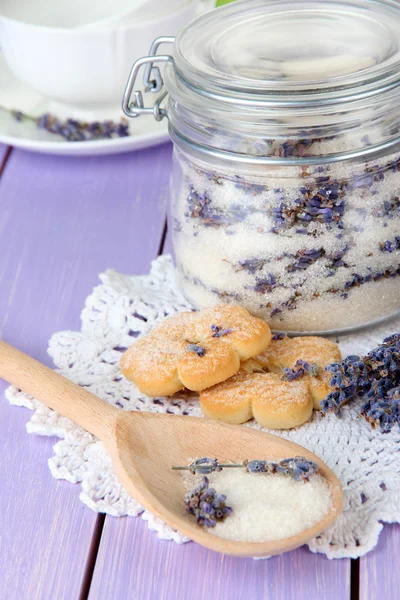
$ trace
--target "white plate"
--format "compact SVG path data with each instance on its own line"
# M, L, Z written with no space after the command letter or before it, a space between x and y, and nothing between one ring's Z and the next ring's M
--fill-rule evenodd
M129 128L131 133L128 137L78 142L67 141L60 136L39 129L33 122L25 121L18 121L6 111L0 109L0 142L17 147L37 152L65 155L92 155L111 154L143 149L164 143L169 140L167 120L156 122L152 116L142 116L136 119L129 119ZM119 106L104 109L92 110L80 110L53 102L38 93L18 80L9 69L0 52L0 106L17 110L35 117L49 113L61 119L72 118L89 122L109 120L119 121L123 115Z

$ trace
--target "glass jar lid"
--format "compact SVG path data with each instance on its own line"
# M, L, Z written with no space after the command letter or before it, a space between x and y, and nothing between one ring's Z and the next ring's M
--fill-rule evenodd
M171 136L187 145L230 159L234 156L245 162L256 160L263 163L289 162L295 164L341 161L384 152L400 145L400 3L394 0L240 0L205 14L191 22L180 32L175 40L172 59L167 63L164 73L165 86L169 94L168 111Z
M388 87L398 85L400 80L400 7L397 1L379 0L243 0L207 13L184 28L176 39L174 56L177 71L186 85L195 88L199 93L231 103L292 103L298 105L301 100L311 102L350 98L376 92Z

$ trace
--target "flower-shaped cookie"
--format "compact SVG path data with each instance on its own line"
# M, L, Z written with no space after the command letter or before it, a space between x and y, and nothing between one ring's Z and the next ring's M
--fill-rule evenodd
M260 319L251 316L247 310L238 306L219 305L213 308L205 309L198 312L184 312L167 318L147 335L136 342L123 354L121 361L121 368L124 375L135 383L141 392L149 396L169 396L186 387L194 391L200 391L226 380L239 371L241 362L264 351L271 341L271 333L267 324Z
M330 382L331 375L324 370L329 363L340 361L340 351L337 345L325 338L311 337L287 338L272 341L270 345L263 353L244 362L239 373L226 381L200 393L200 404L205 416L231 423L242 423L254 417L263 426L270 429L287 429L299 426L310 418L314 407L320 409L320 401L331 391Z
M333 363L337 363L341 361L341 353L337 344L325 338L314 336L306 336L293 338L285 337L283 339L273 340L268 348L259 356L254 359L261 367L264 370L277 373L281 373L283 369L296 369L296 363L306 363L311 366L316 366L316 372L313 374L304 373L304 378L308 380L315 410L320 410L320 403L332 390L329 382L332 378L332 374L326 371L325 367Z
M312 414L313 404L308 386L305 381L284 381L279 375L271 373L249 373L242 370L237 374L228 380L202 392L200 396L200 405L205 415L210 418L236 424L245 422L254 417L262 426L271 429L288 429L299 426L308 420Z

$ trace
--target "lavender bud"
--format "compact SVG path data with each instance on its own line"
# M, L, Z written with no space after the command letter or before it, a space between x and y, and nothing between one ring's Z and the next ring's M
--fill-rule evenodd
M211 330L213 331L212 336L214 338L219 338L224 336L227 335L233 331L233 329L223 329L220 327L216 325L211 325Z
M251 460L253 461L248 461L246 464L246 470L249 472L254 473L267 472L271 469L269 469L269 464L267 461L259 460Z
M197 473L205 475L215 471L220 471L221 469L218 464L218 460L213 458L201 458L194 461L190 464L190 470L193 474Z
M206 350L202 347L198 345L194 344L189 344L185 349L186 352L193 352L197 354L200 357L204 356L206 352Z

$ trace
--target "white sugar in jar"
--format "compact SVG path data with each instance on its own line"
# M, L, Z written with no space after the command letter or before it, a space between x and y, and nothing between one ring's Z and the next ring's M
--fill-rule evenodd
M222 302L238 303L268 320L273 329L290 332L332 332L349 330L381 321L400 311L400 5L390 0L307 0L249 0L225 6L198 17L174 38L156 40L150 56L135 64L125 96L124 109L129 116L151 111L158 120L167 116L174 147L169 224L172 231L176 264L182 292L199 308ZM161 93L152 109L144 109L140 92L131 103L131 94L139 67L146 64L146 86ZM156 55L159 44L173 42L171 55ZM166 63L162 78L157 62ZM167 108L161 108L167 95Z

